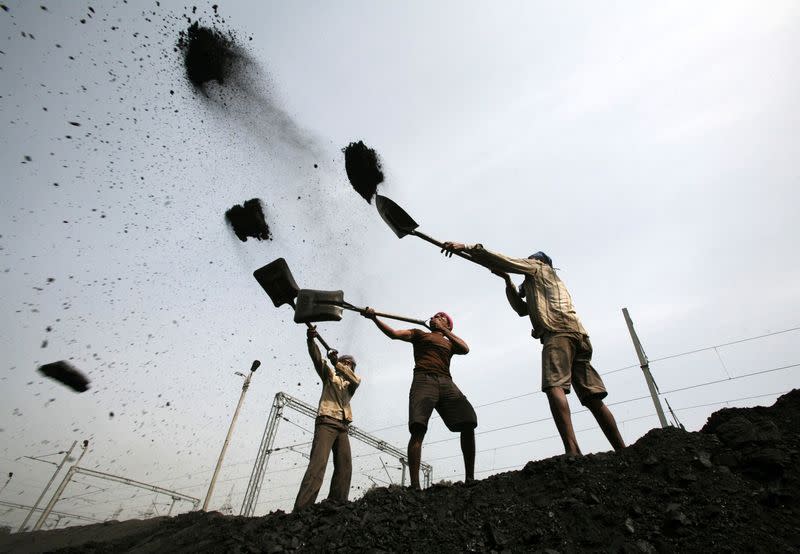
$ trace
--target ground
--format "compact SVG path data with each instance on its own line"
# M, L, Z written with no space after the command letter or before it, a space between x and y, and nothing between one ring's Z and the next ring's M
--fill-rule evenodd
M522 470L495 475L467 486L462 483L436 485L422 492L395 487L373 489L356 502L337 504L324 501L298 514L272 513L258 519L199 512L143 521L116 522L52 531L0 536L0 552L121 552L156 553L325 551L330 552L580 552L660 553L665 552L800 552L800 389L784 395L771 407L724 409L712 415L701 431L689 433L675 428L654 429L620 453L601 453L578 458L562 456L529 463Z

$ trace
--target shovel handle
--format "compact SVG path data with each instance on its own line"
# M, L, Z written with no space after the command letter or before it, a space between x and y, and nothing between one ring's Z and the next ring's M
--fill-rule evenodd
M380 312L374 312L375 316L387 318L402 321L416 324L424 327L430 329L427 321L390 313ZM335 304L345 309L358 312L363 315L366 311L366 308L355 306L346 302L345 302Z
M403 316L395 314L380 312L375 311L373 315L377 316L397 320L416 324L424 327L429 329L430 328L427 321ZM362 314L367 310L364 308L358 308L354 307L352 308L348 308L358 312Z
M420 231L416 230L412 230L410 233L428 242L437 246L441 249L444 249L444 244ZM454 251L453 253L458 256L478 264L468 253L460 251Z
M326 349L326 353L334 349L332 349L322 337L318 332L316 338L321 345ZM295 303L293 299L289 302L293 309L295 308ZM306 325L309 328L313 328L314 326L307 322Z

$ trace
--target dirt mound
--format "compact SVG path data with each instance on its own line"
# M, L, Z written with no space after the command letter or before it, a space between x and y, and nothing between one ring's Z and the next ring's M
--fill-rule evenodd
M352 142L342 150L345 156L345 167L348 178L354 189L369 203L376 194L377 186L384 181L384 177L378 156L374 149L367 147L363 141Z
M152 521L148 528L109 542L90 542L61 552L278 552L291 551L362 552L492 552L496 551L537 552L796 552L800 550L800 391L796 390L782 397L771 408L727 409L712 415L703 431L690 433L674 428L654 429L620 453L601 453L578 458L562 456L529 463L522 470L495 475L474 484L439 484L421 492L395 487L373 489L357 502L339 504L324 501L296 515L277 512L256 519L197 512ZM96 527L98 539L109 524L81 528L86 531ZM45 533L68 533L70 529Z

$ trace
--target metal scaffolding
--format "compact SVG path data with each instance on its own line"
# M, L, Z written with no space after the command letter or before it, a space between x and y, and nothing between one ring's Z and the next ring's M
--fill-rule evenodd
M104 521L90 516L77 514L54 510L51 510L50 514L59 516L66 518L76 519L96 523L101 523ZM37 507L0 500L0 506L14 508L21 510L40 512L44 511L44 508Z
M288 407L312 419L318 417L316 408L283 392L278 392L275 396L259 449L244 497L240 515L252 517L260 494L270 455L274 451L273 446L279 422L283 415L284 408ZM405 471L407 466L406 453L400 449L350 424L348 434L354 438L378 450L386 453L398 459L403 469L403 483L405 479ZM432 479L433 469L430 464L422 462L419 467L423 473L424 487L429 487Z
M143 489L170 496L172 499L172 504L167 515L170 515L175 504L178 500L190 502L195 510L200 502L199 499L182 493L131 479L106 473L79 467L74 464L69 470L35 525L33 530L39 530L44 523L58 501L65 488L76 474L82 474Z

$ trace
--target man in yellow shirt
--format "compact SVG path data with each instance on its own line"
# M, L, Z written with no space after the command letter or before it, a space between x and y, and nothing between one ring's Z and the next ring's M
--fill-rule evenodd
M294 510L302 509L314 503L321 487L329 456L332 451L334 468L328 498L344 502L348 499L352 470L351 450L349 441L348 427L353 420L350 401L360 383L360 379L355 373L356 362L352 356L346 355L339 356L333 350L328 353L332 367L324 360L314 340L317 335L316 328L309 328L307 332L307 344L309 353L316 371L322 380L322 392L319 402L314 434L308 467L302 481L294 506Z

